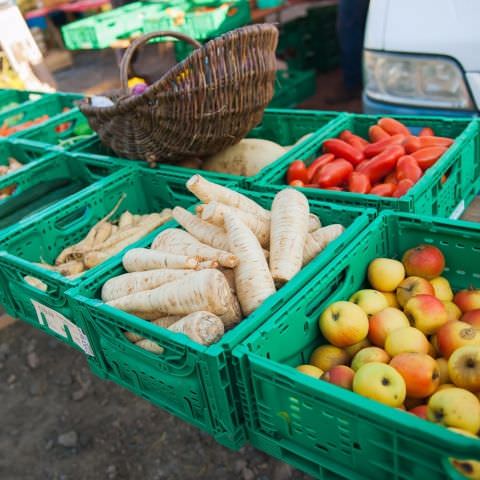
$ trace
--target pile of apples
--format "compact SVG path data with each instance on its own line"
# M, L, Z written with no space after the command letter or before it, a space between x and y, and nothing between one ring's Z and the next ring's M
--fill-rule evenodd
M299 365L297 370L313 377L321 379L387 405L407 411L429 421L441 424L461 434L476 436L480 429L480 290L472 288L454 293L447 279L441 276L445 266L445 257L439 249L431 245L420 245L405 252L401 261L387 258L377 258L368 265L368 281L372 288L358 291L347 301L337 301L324 310L319 319L320 330L329 343L315 349L308 365Z

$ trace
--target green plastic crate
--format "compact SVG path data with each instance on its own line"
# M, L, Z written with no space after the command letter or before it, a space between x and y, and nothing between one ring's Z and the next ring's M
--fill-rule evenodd
M292 145L305 135L312 132L329 131L336 125L342 115L337 112L320 112L304 110L283 110L267 109L260 124L255 127L248 135L249 138L260 138L273 141L284 146ZM223 184L233 182L240 185L255 184L268 172L274 169L274 164L283 161L280 159L261 170L257 175L250 177L217 173L168 165L158 165L157 169L169 175L174 174L187 180L194 174L200 174L206 178ZM98 138L74 148L83 153L94 155L103 155L115 157L114 153L102 144ZM305 139L286 153L285 159L299 155L308 144L311 139ZM123 161L122 165L138 164L147 168L145 162L134 162L120 158L119 161Z
M14 140L4 139L0 139L0 165L9 165L9 158L13 158L25 165L31 162L39 160L50 153L43 148L36 145L20 145ZM17 173L20 169L16 171Z
M275 91L274 96L268 108L293 108L315 94L316 90L316 74L314 70L303 71L299 70L290 69L278 71L275 83Z
M79 109L75 108L63 114L58 115L50 120L19 133L15 137L18 142L36 146L40 148L60 150L69 150L77 145L84 144L96 136L95 132L89 126L87 119Z
M75 107L74 103L83 97L82 94L56 94L46 95L37 100L23 104L0 114L0 125L5 125L9 127L16 126L28 121L34 120L46 114L51 118L66 111ZM14 138L24 132L19 132L9 135L9 138Z
M65 296L67 290L88 280L102 265L87 271L79 277L68 279L57 273L42 268L33 263L42 261L52 264L63 249L81 240L95 224L111 211L123 194L127 195L112 218L118 218L126 209L136 214L157 212L165 208L177 205L188 206L195 202L192 195L187 203L172 192L167 183L158 173L141 171L133 168L120 170L102 179L97 176L98 169L104 174L113 166L104 161L104 165L90 159L85 161L85 165L81 165L78 158L71 157L73 166L77 164L75 177L79 178L83 169L84 176L99 180L96 183L19 223L0 237L0 303L10 315L19 318L74 347L80 348L65 331L64 324L68 321L78 326L83 330ZM26 275L38 278L47 285L47 291L42 291L23 281ZM53 318L53 322L48 323L49 316ZM40 311L46 313L46 317L40 315ZM153 239L154 232L148 238ZM113 258L121 258L121 254Z
M95 334L96 342L106 369L104 376L122 385L175 415L211 434L221 443L231 448L238 448L246 441L235 383L235 377L231 369L230 358L231 349L262 324L296 292L304 286L315 273L343 251L344 247L362 230L373 215L373 211L362 212L356 209L311 201L311 211L318 214L323 224L342 223L347 227L344 234L330 245L278 292L265 301L256 311L233 329L227 332L219 342L208 347L193 342L186 337L174 334L131 315L103 304L99 299L100 290L105 281L124 272L120 259L107 265L89 280L67 293L74 306L74 311L80 312L84 321ZM158 343L166 349L164 355L159 356L137 347L126 340L123 334L124 330L135 332ZM270 207L274 194L260 194L239 190L265 207ZM151 238L143 241L143 246L150 246Z
M42 92L37 92L22 90L6 90L1 89L0 92L0 113L4 113L12 108L15 108L26 102L34 101L40 98L46 94Z
M239 384L250 442L257 448L298 468L317 478L329 479L442 479L461 478L447 463L448 456L480 459L480 442L450 432L445 428L420 419L414 415L385 406L324 381L314 379L298 372L294 367L307 362L313 350L325 342L319 331L318 319L322 311L333 302L347 299L356 291L366 286L365 279L369 262L378 257L399 258L408 249L421 243L434 244L445 253L447 268L444 274L454 289L468 288L471 284L480 286L480 226L469 223L416 215L384 212L354 240L347 250L314 278L233 353L236 367L241 373Z
M415 134L424 126L432 127L436 135L455 138L455 142L434 166L427 170L421 179L402 198L392 198L346 192L330 191L322 189L306 188L299 189L308 197L331 202L375 208L379 210L389 209L399 211L438 215L444 217L452 216L458 217L466 206L475 196L480 188L480 148L479 125L475 120L433 117L394 116L404 123ZM293 160L302 160L309 164L322 153L322 143L328 138L338 137L343 130L347 129L367 139L368 128L379 120L382 116L368 115L346 114L327 132L319 132L298 155L287 157L278 162L253 187L259 190L270 190L284 187L286 171ZM442 184L442 176L447 174L447 180Z

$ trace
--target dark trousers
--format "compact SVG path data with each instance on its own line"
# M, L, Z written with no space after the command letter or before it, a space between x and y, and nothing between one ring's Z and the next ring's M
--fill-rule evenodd
M341 52L341 64L343 72L344 84L347 89L354 89L362 86L362 59L363 43L366 19L369 4L369 0L339 0L338 10L337 27L338 34Z

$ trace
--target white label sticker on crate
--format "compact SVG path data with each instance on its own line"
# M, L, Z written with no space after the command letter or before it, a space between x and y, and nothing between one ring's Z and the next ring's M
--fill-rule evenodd
M463 213L465 209L465 202L463 199L457 206L452 213L449 218L452 219L458 219Z
M32 299L31 301L35 309L40 323L47 326L56 333L66 338L68 337L64 327L68 328L72 341L78 345L87 355L94 356L93 352L87 337L80 327L76 325L60 313Z

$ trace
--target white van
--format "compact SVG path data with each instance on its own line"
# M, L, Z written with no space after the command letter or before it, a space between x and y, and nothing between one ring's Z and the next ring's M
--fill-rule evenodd
M364 112L369 113L457 116L478 115L480 107L480 0L370 0L364 45L364 76L365 84L363 96Z

